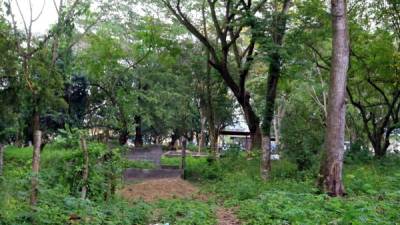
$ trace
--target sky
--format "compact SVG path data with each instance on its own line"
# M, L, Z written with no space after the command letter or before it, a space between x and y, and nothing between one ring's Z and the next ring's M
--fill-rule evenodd
M32 5L32 14L33 18L37 17L40 13L40 12L43 7L43 11L40 17L34 22L32 26L32 30L35 35L41 35L46 33L49 29L51 25L56 23L58 17L57 12L54 5L53 0L10 0L12 2L11 7L17 23L18 28L22 30L24 28L22 16L23 16L27 22L29 22L30 16L30 6L29 1ZM17 1L21 10L21 14L19 11L17 5ZM59 0L54 0L57 4Z

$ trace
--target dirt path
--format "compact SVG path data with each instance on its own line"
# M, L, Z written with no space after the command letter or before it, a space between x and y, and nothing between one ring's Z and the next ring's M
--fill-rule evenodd
M229 209L223 207L219 207L216 212L217 219L218 223L218 225L239 225L241 224L234 213Z
M162 199L168 199L183 198L194 199L202 201L207 201L207 196L199 193L199 189L187 181L183 180L180 178L164 178L162 179L156 179L144 180L141 182L127 185L121 190L118 193L125 198L131 200L137 200L142 199L148 202L153 202ZM240 222L231 210L220 206L216 209L217 225L240 225Z
M129 152L125 157L131 160L146 160L151 161L156 164L158 168L153 170L133 169L127 169L124 173L124 179L127 181L135 181L138 183L128 184L118 193L125 198L131 200L137 200L142 199L148 202L153 202L161 199L190 198L202 201L207 201L208 197L205 195L199 193L199 189L187 181L180 179L181 170L177 169L160 168L160 161L162 153L161 146L153 146L148 149L135 149ZM240 225L240 222L231 210L218 205L216 212L217 222L218 225Z
M134 200L143 199L144 201L151 202L161 199L185 198L189 198L193 197L199 193L198 189L190 183L179 178L165 178L159 179L146 180L142 182L125 186L119 193L125 198L130 200Z

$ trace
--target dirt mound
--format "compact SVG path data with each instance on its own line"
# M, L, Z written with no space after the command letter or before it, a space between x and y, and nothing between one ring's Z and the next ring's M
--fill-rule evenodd
M190 183L179 178L165 178L163 179L146 180L140 183L132 184L126 186L121 190L119 192L120 195L127 199L132 200L137 200L142 199L149 202L155 201L161 199L185 198L189 198L198 195L198 189Z

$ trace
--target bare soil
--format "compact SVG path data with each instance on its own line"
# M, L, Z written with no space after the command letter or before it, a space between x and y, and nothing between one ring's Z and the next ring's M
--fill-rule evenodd
M217 219L218 223L218 225L238 225L242 224L240 222L235 215L230 209L222 208L224 207L219 207L216 212Z
M199 194L199 190L194 186L188 182L183 180L179 178L164 178L161 179L146 180L142 182L125 186L122 190L119 191L119 194L125 198L131 200L136 200L143 199L144 201L151 202L156 201L160 199L188 198L192 198Z

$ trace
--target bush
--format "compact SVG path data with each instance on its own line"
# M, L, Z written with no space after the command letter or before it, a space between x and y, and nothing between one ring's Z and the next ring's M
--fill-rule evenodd
M282 148L283 157L288 159L296 164L299 171L301 171L310 169L317 165L319 161L319 156L322 148L324 136L324 126L322 120L321 112L317 109L308 103L303 99L298 100L294 99L293 102L293 106L286 111L288 111L282 121L282 138L281 138L283 149Z
M226 207L234 207L243 224L256 225L285 224L393 224L400 219L399 209L400 193L397 186L400 181L400 174L398 170L400 163L400 158L393 157L378 161L371 161L367 163L345 164L344 179L345 186L348 196L344 198L332 198L326 195L316 194L315 177L311 172L298 172L294 164L285 160L273 161L271 179L265 183L259 179L257 170L259 165L256 160L247 160L248 164L242 162L243 158L239 157L238 161L234 162L229 159L220 159L223 170L223 176L218 180L206 183L205 191L217 193L217 197L221 202L222 198Z
M158 223L163 223L185 225L211 225L216 224L215 214L211 208L205 203L192 200L162 200L155 206L160 209L159 214L154 220Z
M110 179L114 179L117 185L123 166L119 149L108 150L103 144L89 142L88 146L90 162L88 199L84 200L80 199L82 168L83 161L82 152L79 148L63 149L54 144L47 145L41 154L41 164L39 201L34 212L28 204L30 189L30 178L32 147L26 148L7 147L5 154L5 165L4 182L0 183L0 225L23 224L32 224L33 220L37 224L67 224L72 223L72 217L76 217L79 224L148 224L150 213L150 205L143 203L129 203L117 198L110 198L104 202L104 196L109 189Z
M356 141L350 145L350 149L345 152L345 162L348 163L354 163L367 162L367 161L372 159L372 155L368 148L368 146L364 146L362 142L360 141Z

